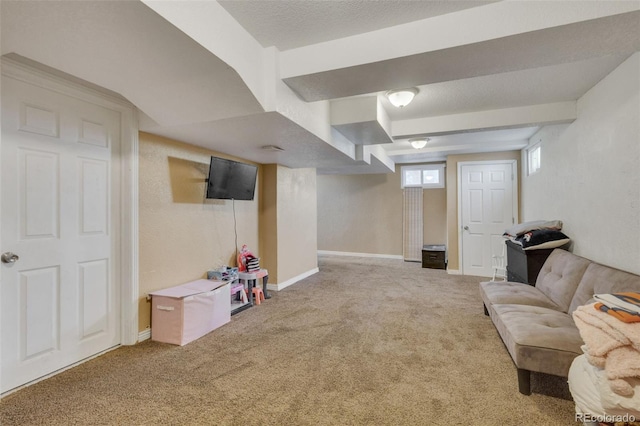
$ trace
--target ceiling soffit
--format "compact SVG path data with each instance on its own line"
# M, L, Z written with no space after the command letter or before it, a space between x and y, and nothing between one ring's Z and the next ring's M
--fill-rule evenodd
M171 125L212 120L262 112L263 108L235 70L226 63L139 1L112 1L96 2L74 1L1 1L2 53L14 53L120 94L160 124Z
M466 9L482 6L496 1L463 0L449 1L368 1L356 0L332 2L289 0L267 1L262 0L252 1L223 0L218 2L264 47L274 46L281 51L364 33L419 20L456 12Z
M367 166L367 162L357 158L355 153L350 156L339 150L278 112L267 112L258 114L179 126L158 126L151 122L142 120L140 130L165 137L185 141L197 146L218 151L259 163L267 164L274 163L293 168L318 167L345 167L361 164ZM271 145L279 146L283 151L274 151L262 148Z
M330 116L331 126L342 134L352 143L358 145L365 145L384 144L392 142L391 133L391 122L387 113L377 96L373 95L335 100L330 101Z
M301 97L308 102L377 92L395 88L410 87L486 75L573 62L616 53L630 54L640 49L640 38L637 33L640 26L640 11L636 11L567 25L429 52L328 71L284 78L284 82Z
M330 123L334 126L325 140L294 120L300 113L299 105L295 103L291 114L284 114L280 97L276 112L266 112L235 69L140 2L23 2L2 2L2 53L14 52L123 95L150 117L140 129L153 133L261 163L276 163L291 167L315 167L328 172L381 173L391 171L393 162L378 141L389 142L390 118L380 118L379 100L373 113L367 117L328 123L324 118L317 125L329 133ZM346 68L288 78L284 81L307 101L331 99L383 91L388 89L448 81L570 62L612 53L640 50L638 37L631 37L640 25L640 11L435 51ZM397 136L409 135L425 123L404 121L399 117ZM351 137L350 149L338 149L332 146L337 129ZM282 153L262 150L262 145L277 145L283 147ZM320 102L308 114L316 121L323 106ZM409 153L394 152L393 158L404 159ZM464 127L454 129L462 134L471 127ZM286 89L289 96L295 99L295 94ZM424 127L414 133L424 133ZM531 124L523 119L522 125Z

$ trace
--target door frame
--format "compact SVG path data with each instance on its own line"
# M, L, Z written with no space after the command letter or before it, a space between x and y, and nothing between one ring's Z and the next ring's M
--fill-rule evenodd
M0 61L2 75L42 88L98 105L120 113L121 122L120 129L120 200L121 204L119 246L120 256L120 272L118 277L120 293L120 345L132 345L138 342L138 298L139 294L138 227L138 121L136 108L124 98L116 93L27 59L3 56ZM2 170L0 161L0 180ZM2 243L0 234L0 248Z
M462 202L462 167L472 165L510 164L511 166L513 180L512 191L512 201L513 205L514 221L519 220L519 194L518 187L519 183L518 170L518 161L515 159L511 160L494 160L472 161L457 162L457 223L458 245L458 262L460 274L465 275L463 260L463 250L462 233L463 229L462 218L462 210L461 206Z

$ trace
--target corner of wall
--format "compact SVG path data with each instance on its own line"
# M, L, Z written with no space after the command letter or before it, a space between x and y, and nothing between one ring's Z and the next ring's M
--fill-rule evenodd
M286 281L317 268L317 193L316 170L311 168L295 169L279 166L277 173L277 211L278 259L278 283Z
M261 266L269 271L271 282L278 282L278 245L277 222L277 164L266 164L261 166L260 173L260 178L261 184L260 189L259 224L259 255L261 259Z

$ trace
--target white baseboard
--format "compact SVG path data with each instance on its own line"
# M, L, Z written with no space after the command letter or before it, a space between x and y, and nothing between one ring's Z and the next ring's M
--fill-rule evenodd
M272 284L268 284L267 287L268 290L279 291L298 282L299 281L312 275L319 272L319 268L316 267L304 273L285 281L281 283Z
M138 337L138 343L142 342L151 338L151 329L149 328L139 332Z
M447 273L453 275L461 275L461 271L459 270L447 269Z
M323 255L346 256L359 257L382 258L403 260L403 255L379 254L369 253L347 252L335 251L317 250L318 255Z

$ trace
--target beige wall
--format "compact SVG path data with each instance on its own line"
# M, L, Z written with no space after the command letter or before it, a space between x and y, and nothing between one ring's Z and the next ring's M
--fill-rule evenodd
M403 196L400 171L401 165L397 165L395 174L342 175L318 175L318 246L320 250L401 256L403 252ZM429 189L423 191L424 226L423 237L424 244L446 244L446 189L442 189Z
M260 227L261 265L269 270L269 283L280 284L316 269L317 265L317 212L316 189L316 169L292 169L274 164L262 165L263 190L260 206Z
M277 283L281 283L309 272L317 268L317 212L316 169L291 169L281 166L277 166L277 256L278 260Z
M440 244L446 244L447 238L446 214L447 208L447 192L446 188L429 189L423 190L423 211L424 215L423 226L423 244L427 245Z
M277 205L277 165L273 164L260 166L260 179L262 191L260 195L259 210L260 263L262 267L269 270L269 281L273 283L278 283L278 264Z
M205 180L207 176L210 156L230 157L186 144L140 132L139 161L139 265L140 272L139 331L150 326L150 305L146 300L146 294L151 291L169 287L205 277L207 269L224 265L235 265L235 241L232 202L227 200L205 200ZM235 201L239 245L246 243L254 252L258 252L258 208L260 196L259 186L256 190L255 201Z
M318 175L318 248L321 250L392 255L402 255L402 210L403 200L399 173L393 174L339 175Z
M523 178L523 219L528 221L539 219L559 219L564 221L563 232L572 238L572 251L576 254L606 265L640 274L640 53L635 53L577 101L577 119L569 125L545 127L530 139L531 144L541 142L541 168L537 173Z
M504 160L517 160L518 171L521 170L520 159L520 151L508 151L502 152L456 155L449 155L447 159L446 175L447 195L447 240L448 262L448 269L459 271L460 267L458 258L459 254L458 239L458 213L457 176L458 162L475 161ZM518 180L518 194L520 194L520 180Z
M292 169L274 164L267 164L262 167L262 194L260 209L260 225L261 265L269 270L269 283L280 284L315 270L318 266L318 228L316 190L316 169Z

